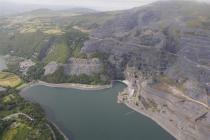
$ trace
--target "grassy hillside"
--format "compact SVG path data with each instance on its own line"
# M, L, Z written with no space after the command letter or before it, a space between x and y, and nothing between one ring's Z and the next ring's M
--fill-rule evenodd
M88 38L88 34L82 32L78 30L76 30L72 28L70 28L65 35L65 39L70 50L70 53L71 57L81 57L84 55L80 54L81 47L82 48L84 44L84 43Z
M11 53L16 55L17 56L26 57L30 57L36 53L38 53L42 46L41 45L44 40L46 37L43 33L39 32L29 33L20 34L22 33L17 33L13 35L14 34L5 34L0 32L0 40L1 42L0 46L0 50L5 53L7 53L11 52Z
M99 13L84 15L75 16L68 18L62 18L60 22L60 24L65 25L67 25L74 26L74 25L82 27L86 29L94 29L103 24L107 21L115 18L120 12L121 11L116 11L118 12L109 12Z
M52 61L55 61L59 63L65 63L67 61L69 54L69 50L67 44L66 45L64 41L63 43L59 43L54 45L49 52L45 59L44 58L45 63L48 63Z
M76 26L79 28L89 31L97 27L107 21L113 18L121 12L94 13L96 12L91 10L85 9L73 9L62 11L54 11L46 9L39 9L34 11L25 13L24 14L7 19L7 18L0 20L0 52L2 54L9 54L29 58L36 58L39 54L41 49L45 47L49 39L49 38L53 37L57 39L61 37L66 38L67 42L68 47L74 50L70 50L70 54L75 55L73 56L79 57L79 52L84 42L84 39L87 39L87 35L85 35L77 30L72 30L73 27ZM76 45L69 44L69 40L75 41L71 39L76 39ZM62 50L66 43L66 42L59 42L58 46L62 46ZM50 53L47 59L47 62L51 60L51 55ZM58 58L60 62L64 62L64 58ZM66 16L54 16L58 13ZM72 12L77 14L72 17ZM81 15L85 13L89 13L85 15ZM43 17L38 15L45 15ZM77 15L81 12L82 14ZM80 43L77 42L80 41Z

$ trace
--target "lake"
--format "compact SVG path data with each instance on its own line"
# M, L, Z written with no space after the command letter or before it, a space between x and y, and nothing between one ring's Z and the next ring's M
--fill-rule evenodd
M55 88L43 86L35 86L22 92L21 95L27 99L40 104L44 109L46 113L48 118L61 128L61 129L70 139L75 140L174 140L174 138L163 129L157 125L154 121L140 114L135 112L122 104L117 104L117 97L118 93L124 89L125 85L117 82L112 88L98 91L84 91L75 89Z
M6 63L4 57L0 55L0 71L1 71L7 68Z

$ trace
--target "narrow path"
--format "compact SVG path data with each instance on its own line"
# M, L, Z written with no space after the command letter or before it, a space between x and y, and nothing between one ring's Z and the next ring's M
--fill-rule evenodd
M65 140L69 140L69 139L61 130L56 124L49 120L48 120L59 132L64 138Z
M189 97L190 96L188 96L184 94L182 94L184 93L180 91L173 87L169 87L174 95L184 98L187 100L194 102L201 105L210 110L210 107L206 104L204 103Z
M185 56L184 55L184 59L191 63L195 65L196 67L205 69L210 71L210 67L205 65L202 65L189 59Z
M2 120L8 120L14 118L16 118L20 115L24 116L30 120L31 121L35 120L34 119L28 115L24 113L20 112L18 113L12 114L3 118Z
M52 135L54 140L56 140L57 139L55 134L53 130L50 125L46 123L46 125L50 131Z
M183 92L179 90L174 87L170 86L169 88L172 92L171 93L175 96L182 98L184 98L186 100L199 104L203 106L209 110L210 110L210 107L206 104L200 101L198 101L184 94L183 93ZM147 86L146 82L143 82L142 87L143 89L150 88L152 87Z
M171 93L175 96L182 98L184 98L186 100L199 104L203 106L209 110L210 110L210 107L206 104L202 102L196 100L192 98L191 98L188 96L182 93L184 92L180 91L174 87L171 86L169 87L172 92ZM148 86L146 81L144 82L142 82L142 86L143 90L147 92L146 88L147 89L153 90L152 89L150 86Z

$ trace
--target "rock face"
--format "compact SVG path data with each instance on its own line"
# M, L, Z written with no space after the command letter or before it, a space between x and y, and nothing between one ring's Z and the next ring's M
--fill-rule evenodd
M53 37L50 38L46 40L44 40L44 46L40 51L38 56L39 60L43 61L43 60L47 55L47 54L52 46L53 46L55 42L55 38Z
M183 140L206 140L210 139L210 99L209 95L210 83L210 18L209 12L210 5L193 2L169 1L171 2L160 2L141 8L137 8L126 11L114 19L109 21L91 33L90 40L86 42L82 52L87 53L92 53L96 52L108 55L108 63L114 78L124 78L128 81L129 85L128 89L120 96L124 103L136 110L152 118L153 119L178 139Z
M70 58L68 62L69 63L64 66L65 70L64 68L66 74L71 75L79 75L83 74L90 75L97 74L101 72L102 72L103 68L103 64L101 62L98 58L86 59L74 58Z
M164 128L172 135L176 138L180 140L210 140L210 120L209 116L210 112L210 108L206 102L201 102L204 100L197 100L192 98L185 93L191 91L185 88L186 92L185 92L179 87L175 85L164 82L159 82L157 83L153 81L144 78L141 72L134 68L127 68L126 73L126 78L129 82L128 87L125 91L120 94L119 97L126 105L139 112L149 117L155 121ZM196 87L189 85L191 89ZM200 89L196 89L195 92ZM189 83L194 84L188 81Z
M59 64L53 61L54 62L51 62L44 67L45 71L44 75L46 75L44 76L52 74L62 65L60 64Z
M0 88L0 93L6 91L6 89L1 87Z

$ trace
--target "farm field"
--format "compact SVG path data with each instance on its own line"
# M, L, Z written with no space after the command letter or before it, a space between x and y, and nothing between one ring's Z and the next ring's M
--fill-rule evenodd
M0 72L0 87L6 87L15 88L21 85L23 81L16 75L11 73L5 72Z

